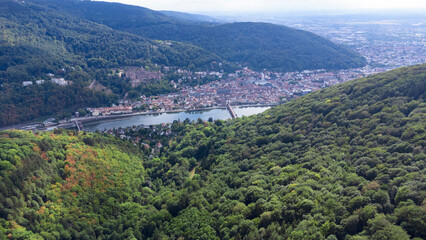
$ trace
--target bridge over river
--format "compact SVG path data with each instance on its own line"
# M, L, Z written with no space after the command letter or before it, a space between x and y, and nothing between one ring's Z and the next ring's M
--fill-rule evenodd
M80 131L84 131L84 127L82 123L83 122L81 122L77 120L75 120L75 124L79 132Z
M230 101L227 101L226 107L229 112L229 113L233 119L237 118L237 116L235 112L230 104Z

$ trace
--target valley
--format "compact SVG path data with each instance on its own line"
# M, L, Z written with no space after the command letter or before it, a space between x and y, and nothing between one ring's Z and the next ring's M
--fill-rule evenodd
M204 239L229 239L238 238L267 239L282 237L292 239L399 239L424 238L425 194L424 164L425 160L425 64L373 75L322 89L256 115L227 121L187 121L144 127L128 127L101 134L58 129L44 132L9 130L0 133L0 192L0 233L15 239L69 238L108 239L128 238L195 239L202 235Z
M112 2L69 0L0 0L0 240L96 240L182 240L213 239L236 240L417 240L426 239L426 78L424 3L389 1L385 5L377 0L336 2L331 0L265 1L213 0L193 1L143 1L151 7L169 3L171 12ZM231 10L228 14L207 16L174 11L185 8L207 11ZM419 7L408 11L406 5Z

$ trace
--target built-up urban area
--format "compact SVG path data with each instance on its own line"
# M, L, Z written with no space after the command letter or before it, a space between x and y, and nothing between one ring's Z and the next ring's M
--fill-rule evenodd
M180 69L176 70L175 74L179 74L180 78L175 86L184 79L191 79L204 78L208 76L215 76L217 80L209 82L205 84L192 87L188 86L181 86L179 90L173 93L147 97L142 95L139 100L135 101L123 99L121 104L131 106L135 109L140 109L151 111L190 110L207 108L222 107L229 101L234 105L258 106L271 105L277 105L290 99L298 97L319 89L371 74L384 71L384 68L371 68L367 66L363 68L328 72L324 69L282 73L267 71L258 72L245 68L228 74L224 74L220 72L193 72ZM93 115L105 114L108 115L112 108L99 108L95 109L90 109ZM140 68L138 76L153 75ZM132 69L133 74L136 69ZM143 82L139 80L137 82Z
M426 62L426 22L424 17L418 17L414 14L411 16L407 15L401 16L387 16L373 15L369 16L363 15L357 16L355 15L350 18L335 16L329 16L319 17L315 19L303 18L305 19L283 20L275 19L273 22L282 24L312 32L329 39L334 42L350 47L359 53L367 59L369 65L382 67L388 70L400 67L424 63Z

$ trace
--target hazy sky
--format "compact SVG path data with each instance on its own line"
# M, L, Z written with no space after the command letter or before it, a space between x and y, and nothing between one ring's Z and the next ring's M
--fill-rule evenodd
M426 9L426 0L103 0L106 1L120 2L126 4L137 5L157 10L169 10L189 12L260 12L273 11L277 12L282 11L295 11L299 12L304 11L356 10L369 9L373 10L380 9Z

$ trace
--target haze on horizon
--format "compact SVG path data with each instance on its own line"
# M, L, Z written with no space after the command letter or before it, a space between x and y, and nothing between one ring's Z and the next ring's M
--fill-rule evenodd
M155 10L166 10L186 12L196 13L217 12L253 13L256 12L302 12L341 11L345 12L349 11L372 10L389 10L426 9L426 1L422 0L407 0L403 1L399 0L159 0L103 0L111 2L118 2L126 4L141 6Z

